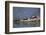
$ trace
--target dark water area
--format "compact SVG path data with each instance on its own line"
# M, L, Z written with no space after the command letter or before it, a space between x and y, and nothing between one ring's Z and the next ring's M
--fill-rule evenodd
M40 27L40 21L28 22L19 22L13 21L13 28L18 28L29 27Z

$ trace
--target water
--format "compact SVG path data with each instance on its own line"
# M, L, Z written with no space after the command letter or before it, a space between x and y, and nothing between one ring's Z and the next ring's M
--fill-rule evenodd
M28 22L18 22L14 21L16 22L13 21L13 28L18 28L29 27L40 27L40 21Z

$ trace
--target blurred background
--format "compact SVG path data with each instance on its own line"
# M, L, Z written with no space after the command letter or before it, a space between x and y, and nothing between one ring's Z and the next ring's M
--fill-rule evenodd
M17 28L17 27L39 27L40 26L40 21L39 22L17 22L15 20L28 20L28 19L32 19L32 18L34 19L34 18L37 18L37 16L40 17L40 8L31 8L31 7L13 7L13 26L14 28ZM35 17L33 18L33 17Z

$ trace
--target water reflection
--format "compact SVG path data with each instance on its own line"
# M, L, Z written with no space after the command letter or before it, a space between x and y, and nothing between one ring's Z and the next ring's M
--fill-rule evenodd
M19 22L13 21L13 28L17 28L24 27L39 27L40 25L40 21L36 21L30 22Z

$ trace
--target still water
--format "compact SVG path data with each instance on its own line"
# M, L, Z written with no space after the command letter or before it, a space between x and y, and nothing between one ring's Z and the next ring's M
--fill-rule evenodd
M40 21L36 22L38 21L34 22L36 21L32 22L18 22L14 21L16 22L13 21L13 28L17 28L28 27L40 27Z

